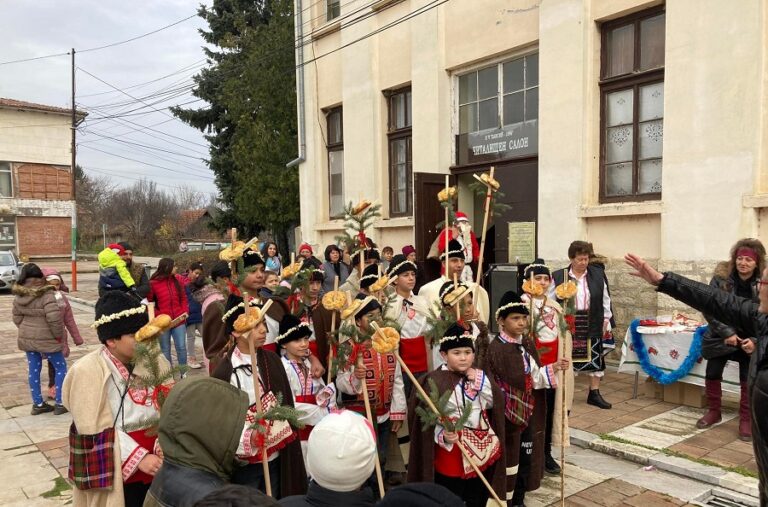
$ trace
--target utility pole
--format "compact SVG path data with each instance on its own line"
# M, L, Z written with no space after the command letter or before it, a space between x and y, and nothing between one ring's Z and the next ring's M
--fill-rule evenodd
M76 139L77 117L75 99L75 50L73 47L71 50L71 145L71 176L72 198L73 204L72 209L71 232L71 274L72 290L77 292L77 256L76 252L77 238L77 213L76 190L76 176L75 172L76 166Z

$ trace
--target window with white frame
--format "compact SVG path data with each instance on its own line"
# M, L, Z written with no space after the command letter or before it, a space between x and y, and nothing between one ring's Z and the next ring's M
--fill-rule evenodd
M459 76L459 134L471 133L538 119L538 54L532 54L488 67Z
M0 162L0 197L12 197L12 179L11 164L7 162Z

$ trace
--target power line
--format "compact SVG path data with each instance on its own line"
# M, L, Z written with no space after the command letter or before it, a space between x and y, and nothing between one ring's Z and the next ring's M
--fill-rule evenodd
M115 174L114 172L110 172L106 169L102 168L97 168L81 166L85 171L92 172L110 177L114 177L136 181L147 181L156 184L156 185L175 189L180 190L185 190L190 187L187 187L165 184L152 180L150 180L146 177L139 178L128 176L121 174Z
M154 34L172 27L184 22L195 17L197 17L197 13L196 13L170 24L157 29L135 37L125 40L93 48L83 49L85 50L78 50L78 53L90 52L104 49L128 43Z
M207 60L204 58L181 68L169 74L147 81L128 86L122 89L127 90L136 88L162 80L192 69L196 67L202 67ZM117 91L113 90L80 95L79 98L91 97L109 94L118 93Z
M154 146L126 140L115 137L102 135L96 132L86 131L85 135L94 135L102 139L87 141L90 142L97 142L101 140L106 140L113 141L129 145L141 147L174 155L199 161L205 160L201 157L191 155L177 152ZM83 145L83 142L79 143Z
M146 162L136 159L119 155L87 145L82 147L102 153L111 156L134 162L144 165L184 175L189 177L189 173L166 167ZM201 176L200 179L209 181L213 181L213 178L205 178Z
M97 47L89 48L81 50L77 50L78 53L90 52L117 46L131 42L154 34L177 25L192 18L197 16L197 13L162 27L135 37L121 41ZM0 65L5 65L32 61L55 57L70 55L70 52L65 52L34 57L3 62L0 62Z

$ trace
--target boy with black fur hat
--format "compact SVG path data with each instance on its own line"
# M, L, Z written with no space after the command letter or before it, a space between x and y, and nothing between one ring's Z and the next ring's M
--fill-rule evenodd
M256 400L252 376L258 374L263 410L267 411L281 400L282 405L293 407L294 403L291 388L280 358L274 352L263 349L267 336L267 326L265 320L248 333L242 334L234 330L234 323L245 311L245 302L240 298L230 295L224 316L225 332L229 338L227 352L211 376L232 384L248 394L249 404L237 453L238 457L247 464L235 470L232 476L232 483L247 485L265 492L266 486L262 462L262 447L266 445L272 492L275 497L300 494L306 491L306 475L297 430L293 429L287 421L263 421L268 427L266 434L250 427L257 421ZM255 340L257 364L255 373L249 350L248 339ZM250 306L260 307L257 300L250 300Z
M344 292L356 293L360 292L360 279L362 275L360 269L360 256L363 255L363 265L368 266L380 263L380 255L373 242L367 239L368 248L358 250L350 255L350 261L351 271L345 282L338 289Z
M529 334L529 304L522 301L517 293L509 291L502 296L495 315L500 332L489 345L485 356L480 359L479 364L500 387L502 394L506 419L505 426L506 492L507 503L511 507L524 506L525 493L539 488L544 468L543 460L546 407L543 389L557 387L555 371L566 370L569 366L569 360L563 359L546 366L541 367L533 338Z
M298 431L303 454L306 463L306 453L307 441L314 426L336 406L336 388L332 382L327 387L321 378L313 378L311 374L311 364L309 360L312 331L309 324L292 314L287 313L280 322L280 334L277 338L278 347L282 350L281 360L289 382L294 399L294 405L300 413L299 421L306 425Z
M141 506L154 476L162 466L162 452L156 444L156 436L148 436L145 428L127 432L126 427L135 427L158 415L154 388L140 387L130 382L132 377L146 375L142 363L134 368L133 361L136 343L134 334L148 322L147 309L133 297L121 291L109 291L100 298L95 307L96 319L93 325L103 346L86 355L75 363L66 377L63 386L63 403L72 412L74 430L80 435L95 435L114 427L115 433L114 482L111 489L106 488L82 490L75 488L74 504L111 505ZM170 365L160 354L157 359L160 369L170 369ZM76 476L84 471L70 469L70 473Z
M468 506L484 507L489 497L489 493L480 479L463 457L457 445L462 445L475 459L481 471L489 470L486 474L498 496L503 498L506 494L505 487L506 474L502 456L505 421L501 390L486 376L484 371L475 367L475 339L470 331L458 323L453 323L443 334L439 343L439 348L444 364L421 379L421 384L425 391L430 392L429 380L434 381L440 393L448 391L452 393L446 405L446 415L455 421L461 417L467 404L471 405L471 411L463 429L457 432L448 431L444 426L438 423L435 427L424 430L414 410L421 402L417 396L412 396L409 405L409 422L411 441L408 477L408 482L431 481L444 486L462 498Z
M528 305L533 298L533 336L541 365L544 366L556 363L562 352L566 359L571 360L571 351L572 347L571 336L564 318L562 307L554 300L547 297L552 281L550 269L541 258L531 263L524 269L524 278L540 288L531 292L540 296L525 294L520 298ZM551 454L552 444L569 446L567 415L562 414L562 397L565 396L567 411L572 407L574 379L572 365L564 372L563 383L555 388L544 389L547 411L546 417L544 463L545 471L552 474L560 474L560 467ZM561 430L561 423L563 415L566 420L564 435Z
M387 445L390 432L397 433L406 417L406 401L401 369L393 353L380 353L372 348L371 339L373 329L370 323L381 318L381 305L374 297L359 294L351 306L342 313L342 318L348 319L358 335L358 341L351 337L339 344L339 355L349 358L348 364L340 365L336 380L337 389L342 393L343 407L365 415L365 409L362 389L367 389L373 414L377 425L377 438L379 454L383 469L387 454Z
M380 278L380 272L379 274L380 265L376 263L367 265L363 271L363 275L360 278L359 283L360 293L367 295L371 295L370 287Z
M394 291L391 302L387 307L385 318L395 322L399 325L401 338L399 345L399 354L416 377L430 370L431 357L431 346L427 343L426 336L429 326L427 320L428 310L422 298L413 294L413 289L416 283L417 265L399 253L391 259L390 269L386 273L390 280L397 277L393 283ZM412 389L410 378L404 378L406 395L409 396Z
M464 247L457 240L453 239L448 242L448 251L441 254L441 261L444 265L441 269L443 273L441 277L426 284L420 288L419 293L427 302L431 306L439 304L440 298L439 299L440 290L446 282L454 282L454 274L460 281L465 265ZM468 285L473 292L475 306L479 315L479 319L487 323L490 316L490 309L488 293L484 288L470 282ZM446 255L447 255L447 274L444 269Z
M296 291L285 300L290 312L299 318L301 322L306 323L310 331L309 343L311 370L315 377L319 377L330 367L327 363L330 347L330 336L332 325L332 312L326 309L321 303L323 292L322 285L325 277L325 273L306 260L302 269L293 278L290 289ZM270 336L267 343L275 341L275 337Z
M481 320L474 304L474 295L468 284L463 282L458 282L454 286L454 282L447 282L440 288L440 302L451 318L461 320L463 325L469 330L475 341L475 348L476 358L484 355L489 343L489 332L487 324ZM433 350L433 357L435 366L442 364L442 359L439 353L439 348L435 346ZM457 313L456 309L458 305L458 317L454 317Z

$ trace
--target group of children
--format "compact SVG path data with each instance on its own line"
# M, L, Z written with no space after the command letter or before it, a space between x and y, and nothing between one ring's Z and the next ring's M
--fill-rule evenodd
M235 468L228 481L272 492L275 499L307 492L306 443L315 425L342 408L365 416L368 403L383 470L391 435L410 435L410 446L400 447L409 480L435 482L448 488L470 505L485 505L490 494L474 470L477 466L506 505L524 505L525 492L538 488L544 470L556 471L549 446L559 444L563 399L567 411L572 375L569 359L569 335L560 305L543 295L528 298L511 291L504 293L494 316L500 333L492 335L475 305L480 288L470 283L442 280L437 302L412 294L418 266L403 255L394 255L386 272L360 273L358 294L348 296L344 305L330 310L322 302L323 272L308 264L295 276L287 299L266 293L265 261L256 249L246 249L232 270L224 263L213 268L207 283L197 280L190 293L201 304L205 353L209 374L245 392L249 404L237 442L236 458L243 465ZM64 385L64 403L72 410L74 421L70 437L98 435L112 428L116 432L114 464L123 477L116 476L111 491L78 486L75 498L124 498L125 505L141 505L163 463L163 451L147 433L148 421L161 410L157 399L172 387L137 385L130 380L140 374L133 368L134 334L147 323L146 307L122 291L109 291L97 303L95 327L103 346L74 365ZM428 392L435 384L441 393L451 392L439 418L426 427L417 407L426 408L405 367ZM377 325L397 328L400 338L397 351L379 351L371 345ZM253 329L239 333L236 321L253 308L264 309L270 305ZM546 289L552 281L549 270L539 260L525 273ZM77 485L87 482L88 475L81 470L69 470ZM297 418L264 416L282 406ZM375 476L368 482L378 495Z

